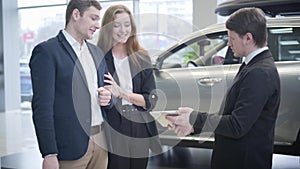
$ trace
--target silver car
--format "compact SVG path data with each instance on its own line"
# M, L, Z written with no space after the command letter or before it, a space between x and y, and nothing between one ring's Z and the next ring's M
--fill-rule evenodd
M232 82L242 61L238 58L233 57L231 49L227 47L227 31L224 24L216 24L196 32L158 55L155 64L155 75L159 99L154 111L169 110L175 110L182 106L192 107L193 109L205 112L216 112L219 108L222 100L228 87ZM284 17L280 18L272 18L268 19L268 46L272 53L277 65L281 80L281 100L275 132L275 152L280 153L298 155L300 154L300 135L299 131L300 125L300 106L299 102L300 98L300 17ZM194 135L183 137L177 137L173 131L169 131L158 124L161 140L163 144L170 145L200 147L210 147L214 141L212 132L202 135Z

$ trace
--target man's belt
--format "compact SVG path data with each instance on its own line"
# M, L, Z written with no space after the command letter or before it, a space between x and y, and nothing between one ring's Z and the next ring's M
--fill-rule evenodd
M100 133L101 130L102 132L103 128L103 123L99 124L101 125L96 125L91 127L90 131L90 135L94 135Z

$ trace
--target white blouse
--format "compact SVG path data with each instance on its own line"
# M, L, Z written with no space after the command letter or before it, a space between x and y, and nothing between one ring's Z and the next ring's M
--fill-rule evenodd
M132 79L129 62L128 57L128 56L124 58L120 59L113 56L114 60L114 64L116 71L117 75L118 75L120 87L126 91L131 92L133 92L133 88ZM124 99L122 99L122 105L128 104L131 105L133 104Z

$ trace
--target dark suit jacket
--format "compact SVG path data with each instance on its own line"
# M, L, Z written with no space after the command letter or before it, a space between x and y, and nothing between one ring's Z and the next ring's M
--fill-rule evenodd
M133 92L143 95L146 103L146 107L145 109L141 107L137 106L135 107L141 112L142 118L143 118L148 131L147 133L143 133L143 135L138 135L138 137L146 137L150 139L150 147L152 151L157 152L161 152L161 148L160 143L158 137L158 133L156 124L154 119L149 113L154 107L157 101L157 97L155 91L156 87L153 72L153 67L149 57L145 57L146 60L138 59L139 63L141 64L141 68L137 67L132 61L131 57L127 57L129 58L130 71L131 71L133 87ZM122 116L119 112L121 105L121 99L117 99L116 103L113 108L109 110L108 115L108 121L112 127L116 130L120 132L125 128L130 128L130 126L124 126L120 125ZM119 84L118 75L117 77L113 58L111 49L106 55L105 53L105 58L109 72L113 76L115 81Z
M66 39L61 31L57 36L39 44L34 49L30 61L31 75L32 79L33 91L32 107L33 113L33 120L40 150L43 157L49 154L58 154L59 160L74 160L83 156L86 152L88 145L91 122L91 105L90 94L88 90L87 83L83 69L74 51ZM87 45L96 65L98 77L98 86L104 86L104 73L108 72L102 51L97 47L87 42ZM106 117L105 110L102 106L101 108L104 118Z
M275 123L277 116L280 99L280 79L270 51L266 50L255 57L248 64L236 77L232 85L227 92L224 107L220 109L221 116L217 114L210 114L193 112L190 117L191 123L194 123L195 132L214 131L215 135L215 140L212 159L212 169L222 169L271 169L272 161L274 134Z

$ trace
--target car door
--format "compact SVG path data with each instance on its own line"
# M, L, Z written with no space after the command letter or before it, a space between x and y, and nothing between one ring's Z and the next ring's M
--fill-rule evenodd
M159 96L159 100L155 109L156 110L175 110L179 107L187 106L199 111L212 112L218 111L229 84L230 86L239 66L239 60L233 57L232 53L228 52L227 41L227 32L223 32L216 35L202 36L189 40L183 43L185 45L178 45L177 49L172 50L172 52L167 52L166 56L160 56L165 58L160 69L155 70L155 77Z
M276 123L275 134L275 144L280 145L293 145L299 136L300 118L300 107L299 103L300 97L300 88L299 90L300 82L300 25L296 26L290 26L294 24L289 24L289 26L272 27L267 31L269 32L268 45L273 55L277 67L280 75L281 85L281 101L279 109L278 116Z

